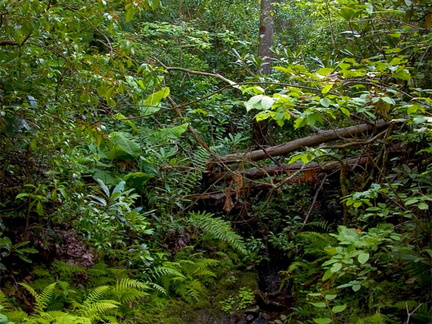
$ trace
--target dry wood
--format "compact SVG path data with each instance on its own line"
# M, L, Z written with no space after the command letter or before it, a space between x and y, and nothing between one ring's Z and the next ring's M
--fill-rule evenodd
M257 150L245 153L236 153L218 157L219 158L210 160L208 164L208 169L212 171L214 165L227 164L231 164L241 162L249 162L262 160L268 158L268 157L281 156L300 149L304 147L312 147L327 142L339 139L346 139L358 136L370 131L380 130L388 126L388 121L380 120L373 124L363 124L332 130L321 131L316 134L303 138L295 140L275 146L264 149Z
M270 176L276 176L284 174L291 174L300 170L307 171L326 172L333 171L340 167L340 162L321 163L317 162L313 162L306 164L299 162L295 163L289 164L282 164L273 166L258 168L253 168L243 171L229 171L214 173L207 171L204 172L205 176L204 176L206 183L213 183L220 180L231 180L235 175L249 179L258 179ZM361 157L349 158L342 161L349 167L354 167L358 165L365 165L370 161L370 157L366 156L359 156Z
M292 177L289 181L281 180L285 183L294 183L315 182L319 174L332 172L340 169L341 164L340 160L339 162L321 163L312 162L307 164L300 163L286 164L259 169L255 168L241 172L236 173L230 172L224 172L212 175L212 177L205 180L209 183L212 183L218 180L230 180L235 176L239 176L250 179L255 179L270 176L286 175ZM268 183L252 184L239 188L232 189L228 188L222 191L204 193L189 195L185 198L195 201L200 200L219 200L227 197L228 196L235 196L240 193L249 193L254 191L274 188L274 184L280 182L277 180L273 180L272 184ZM342 160L342 163L347 166L348 169L353 169L358 166L363 166L371 161L371 157L367 156L359 156L361 157L350 158ZM296 172L300 171L304 171L297 176L291 176ZM314 176L308 175L312 172Z

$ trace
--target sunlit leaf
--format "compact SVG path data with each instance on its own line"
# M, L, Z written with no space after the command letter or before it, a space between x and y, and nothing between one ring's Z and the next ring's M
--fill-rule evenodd
M370 256L369 253L365 252L361 252L357 257L357 259L360 264L364 264L368 261Z
M347 306L346 304L342 304L344 305L339 305L332 307L332 312L335 313L339 313L345 310Z

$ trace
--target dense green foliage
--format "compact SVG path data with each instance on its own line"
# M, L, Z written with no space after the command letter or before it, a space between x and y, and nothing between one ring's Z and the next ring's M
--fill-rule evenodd
M224 323L267 315L286 323L429 323L432 316L432 204L432 115L432 8L427 0L356 1L352 0L280 1L274 6L275 31L272 74L258 74L263 58L257 57L259 1L195 0L34 1L0 0L0 323ZM287 143L296 148L273 154L273 148L263 146L264 158L248 158L244 153L257 148L252 141L252 119L269 121L268 137L273 145Z

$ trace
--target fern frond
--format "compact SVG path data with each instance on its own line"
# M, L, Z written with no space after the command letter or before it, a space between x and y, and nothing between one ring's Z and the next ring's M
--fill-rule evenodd
M3 291L0 290L0 305L4 306L9 303L8 302L6 295L3 292Z
M115 288L114 286L111 292L121 303L130 303L148 295L144 290L148 290L149 286L145 283L132 279L127 278L117 281Z
M84 308L85 307L94 303L100 300L103 296L107 294L111 288L108 286L101 286L93 289L87 297L83 304Z
M105 277L101 277L91 278L90 281L90 287L96 287L110 285L114 283L115 281L115 279L111 277L107 276L103 276Z
M104 323L109 324L119 324L119 323L115 317L113 316L103 316Z
M386 322L386 316L382 314L378 313L375 313L377 314L360 319L355 323L358 324L385 324Z
M321 230L326 233L327 233L330 231L331 227L332 224L327 221L323 220L325 221L314 221L306 224L306 227L312 227Z
M198 301L202 295L203 296L205 293L205 288L200 281L195 279L190 282L189 283L187 288L188 292L187 296L190 297L192 297L193 300Z
M199 269L204 269L213 266L218 265L220 262L217 260L209 258L199 258L194 262L194 266Z
M5 314L11 322L21 322L28 318L28 314L25 312L21 310L15 310L5 313Z
M52 266L56 272L60 274L60 277L70 277L75 274L78 273L85 273L87 270L83 267L66 263L61 261L57 261L52 264Z
M140 281L128 278L125 278L118 281L117 282L116 288L119 289L132 288L136 289L145 290L149 289L149 288L148 284Z
M217 277L217 275L213 272L207 269L199 269L194 272L194 276L201 277Z
M305 253L310 255L319 256L325 254L324 248L337 244L337 240L333 237L328 234L315 232L302 232L298 234L298 238L304 245L304 249Z
M126 269L111 268L110 271L116 279L123 279L128 278L128 274Z
M163 266L156 267L152 272L152 274L155 279L159 278L163 276L176 277L184 277L184 276L179 270L175 268L174 267L175 263L170 262L166 262ZM180 264L177 264L178 269Z
M208 161L210 157L210 153L206 150L203 148L199 148L199 149L194 151L194 154L192 158L192 162L195 168L196 168L200 171L204 171L206 168L206 164Z
M53 295L54 289L57 283L53 283L44 288L41 293L36 292L30 285L23 283L19 284L24 287L32 296L35 300L35 305L34 309L37 313L41 313L47 307L49 302Z
M149 286L154 290L164 295L167 295L167 293L165 289L161 286L155 283L149 283Z
M49 319L54 320L49 323L64 324L92 324L92 322L90 318L78 316L66 313L59 311L51 311L46 313L49 317Z
M101 316L112 310L116 308L120 305L120 303L114 300L102 300L95 302L88 305L84 308L81 311L83 315L91 319L97 319Z
M202 212L202 213L191 212L189 216L189 220L191 224L199 228L206 234L212 238L224 241L228 243L238 252L244 254L248 253L242 237L232 229L230 223L218 217L212 217L213 215L209 213Z
M301 269L306 268L310 266L310 264L308 261L304 260L300 261L295 261L291 263L286 272L286 274L290 274L299 269Z

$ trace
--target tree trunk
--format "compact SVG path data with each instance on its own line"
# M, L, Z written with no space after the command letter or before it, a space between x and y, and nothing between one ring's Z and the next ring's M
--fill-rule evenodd
M258 52L258 56L263 59L264 63L260 68L259 73L267 75L271 73L272 66L271 61L272 56L273 34L274 29L273 6L276 0L261 0L260 20L259 37Z
M271 60L272 56L273 34L274 27L273 10L273 4L276 0L261 0L260 19L259 37L258 46L258 55L263 61L259 69L259 73L265 75L270 75L272 68ZM270 121L266 120L258 122L254 118L253 123L253 134L252 138L255 145L260 148L271 143L268 137Z

